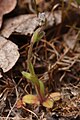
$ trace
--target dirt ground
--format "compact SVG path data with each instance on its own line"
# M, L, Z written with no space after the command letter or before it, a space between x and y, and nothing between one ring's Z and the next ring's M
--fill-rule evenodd
M23 0L2 0L0 7L0 40L1 38L0 45L0 71L1 75L0 80L0 120L80 120L80 4L79 0ZM57 92L61 94L59 100L53 99L53 107L51 108L44 107L42 104L37 105L36 104L22 104L23 96L30 94L37 94L34 85L27 79L22 75L22 71L28 71L28 64L27 64L31 39L36 30L42 27L45 34L38 42L33 45L32 52L31 60L34 68L35 73L39 80L41 80L44 85L46 95L50 95L50 93L55 93ZM11 40L11 44L6 47L5 40L8 45ZM13 44L12 48L9 47ZM12 49L15 51L11 52L11 50ZM4 50L4 55L2 54ZM7 67L5 67L6 65L7 63Z

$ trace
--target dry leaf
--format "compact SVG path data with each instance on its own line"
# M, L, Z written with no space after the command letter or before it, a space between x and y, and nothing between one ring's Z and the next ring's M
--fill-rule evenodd
M12 42L8 40L7 40L1 36L0 37L0 68L2 68L4 73L5 72L6 72L10 70L15 64L19 57L19 54L17 45L16 45ZM0 73L0 77L3 77L1 75Z
M12 11L15 7L17 2L17 0L0 0L0 29L2 24L2 19L3 15L8 13Z
M23 105L22 100L19 99L16 104L17 109L18 108L21 108Z
M80 41L79 39L76 43L74 50L76 52L80 53ZM79 58L80 58L80 57L79 56Z
M30 94L28 95L23 96L22 101L24 105L26 103L31 104L37 104L38 106L39 102L38 97L34 95Z
M61 96L62 95L58 92L53 92L55 93L51 93L49 97L54 101L56 101L60 100Z
M37 4L43 3L46 1L44 0L36 0L36 4L39 5Z
M54 12L54 16L56 24L56 25L61 23L62 21L62 11L60 10L58 10Z
M34 14L31 14L27 15L23 15L19 16L9 19L6 21L5 22L3 26L3 28L1 32L1 36L2 35L7 38L14 32L18 33L19 34L26 35L30 34L29 35L33 34L34 30L38 27L39 23L39 18ZM53 14L51 14L47 12L45 13L45 17L47 20L47 26L45 27L52 26L54 23L54 19Z
M78 33L76 45L75 44L74 51L75 51L79 53L80 53L80 31L79 29ZM80 57L79 56L79 58L80 58Z
M77 41L78 36L78 32L75 32L77 31L71 28L68 33L66 33L63 37L65 42L70 49L74 49L75 46Z

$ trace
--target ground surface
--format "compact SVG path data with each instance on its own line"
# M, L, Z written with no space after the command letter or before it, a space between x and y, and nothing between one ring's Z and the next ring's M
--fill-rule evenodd
M20 56L15 65L6 73L1 72L3 76L4 77L0 78L0 120L13 120L11 119L18 120L63 120L80 120L80 7L76 2L72 0L63 2L62 0L37 0L35 5L35 0L31 0L34 2L29 2L26 0L18 0L16 6L12 12L5 15L4 14L3 23L0 32L0 36L2 36L8 40L8 39L17 45L19 49L19 52ZM46 18L46 24L44 28L45 33L45 37L42 38L41 41L34 45L33 50L32 60L36 75L37 75L40 80L42 80L45 86L46 92L48 94L52 92L60 92L61 94L61 98L58 102L54 102L53 108L49 109L44 107L41 105L38 106L34 105L30 105L26 104L26 105L20 108L16 107L17 100L22 98L25 94L31 93L35 93L35 90L31 83L22 76L21 72L23 71L27 71L28 70L27 65L28 49L29 51L31 37L35 30L41 25L38 24L41 24L41 20L45 19L43 15L39 16L39 13L43 13L41 12L45 12ZM36 3L38 7L36 8ZM37 16L37 12L38 14L38 19Z

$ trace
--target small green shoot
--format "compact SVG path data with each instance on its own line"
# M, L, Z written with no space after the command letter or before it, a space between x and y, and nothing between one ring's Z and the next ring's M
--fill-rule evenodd
M47 98L45 94L45 89L44 85L42 81L38 79L37 75L35 73L34 68L31 61L32 52L33 46L35 43L36 42L40 41L44 35L44 31L40 31L42 30L40 28L36 30L33 35L31 41L30 47L28 53L28 62L27 63L28 67L28 71L30 72L24 72L23 70L22 74L26 79L30 80L30 81L35 87L35 88L37 95L28 94L28 95L23 96L22 101L22 102L25 106L25 103L30 104L34 104L38 105L41 104L45 107L50 108L54 107L53 106L54 101L56 101L60 99L60 93L59 92L51 93Z
M34 43L40 41L44 36L45 35L44 31L41 31L41 28L38 28L34 33L32 37L32 41L30 41Z

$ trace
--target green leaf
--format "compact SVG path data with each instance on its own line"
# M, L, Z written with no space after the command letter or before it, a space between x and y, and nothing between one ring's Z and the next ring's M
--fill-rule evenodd
M40 85L40 92L43 97L45 96L44 84L43 83L40 79L39 81Z
M37 40L38 38L38 33L39 32L35 31L32 37L33 39L34 44Z
M38 79L36 75L33 75L27 72L23 71L22 74L25 78L29 79L33 84L39 88L40 88L39 80Z
M23 71L22 74L25 78L31 80L32 83L34 83L34 78L30 73Z
M32 37L32 42L35 42L33 43L40 41L44 35L45 34L43 30L42 32L40 28L38 28L34 33Z
M34 69L32 63L29 61L28 65L29 64L28 68L29 66L29 72L33 75L35 75Z
M23 96L22 100L23 104L27 104L25 103L30 104L34 104L39 105L40 102L39 101L37 96L31 94Z
M48 108L52 108L53 107L53 103L56 101L60 100L61 96L62 95L58 92L53 92L55 93L51 93L47 99L43 102L43 106Z
M44 107L48 108L52 108L53 106L53 101L51 99L47 98L42 104Z
M37 41L41 40L45 34L44 31L40 31L38 35L38 40Z

